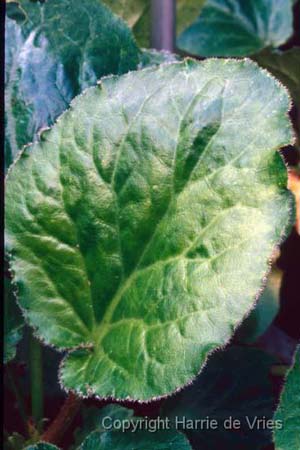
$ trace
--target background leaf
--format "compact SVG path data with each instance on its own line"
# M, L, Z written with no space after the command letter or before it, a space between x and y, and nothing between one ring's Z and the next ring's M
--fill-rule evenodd
M273 321L279 311L279 302L280 304L279 296L280 286L282 279L282 273L274 267L268 278L267 286L259 298L255 307L246 318L238 329L235 335L235 341L242 343L253 343L266 331Z
M300 103L300 47L295 47L285 51L275 50L270 50L262 52L254 57L255 61L257 61L259 65L265 68L283 83L288 89L295 103L299 105Z
M48 443L41 442L36 444L28 446L25 450L59 450L59 448L52 444Z
M83 426L75 440L82 439L83 435L87 435L79 448L82 450L145 450L149 449L162 450L191 450L188 440L181 434L176 431L161 430L159 429L154 432L148 431L144 422L145 418L133 416L133 411L118 405L110 405L100 409L90 408L84 418ZM115 428L120 420L125 425L129 420L131 424L138 422L140 424L136 431L129 429L125 432ZM108 432L106 427L111 426L112 430ZM109 423L106 419L109 418Z
M43 134L41 143L26 148L9 173L6 191L6 241L24 314L44 340L62 349L73 349L62 365L61 380L65 387L81 394L145 400L170 393L196 376L210 350L224 344L252 305L268 266L268 258L292 220L293 199L286 188L287 176L285 167L276 149L289 142L293 134L287 115L289 99L285 90L271 77L249 61L210 60L200 63L189 60L105 79L100 86L88 90L74 101L71 108L52 129Z
M277 47L285 43L292 33L293 29L292 2L288 0L207 0L198 19L179 36L178 43L179 48L191 54L205 57L214 56L245 56L254 54L267 47Z
M134 433L112 432L101 433L97 432L92 433L81 446L79 450L141 450L139 449L148 450L191 450L188 440L180 433L172 431L159 431L155 433L144 431L138 431Z
M128 25L131 27L135 37L140 47L151 48L150 36L151 32L151 4L150 0L105 0L105 3L117 14L127 21ZM177 33L180 33L197 18L197 17L205 0L176 0L176 27Z
M279 420L282 424L282 428L274 431L274 437L276 450L298 450L300 445L300 351L298 350L296 357L294 368L289 372L281 398L279 407L275 415L274 420Z
M5 364L9 362L15 358L16 352L16 348L19 342L22 338L23 332L24 322L19 309L16 304L14 296L12 291L12 287L9 280L5 276L4 281L5 285L4 296L5 294L4 312L4 362Z
M177 421L190 420L195 421L207 418L217 420L217 429L203 427L194 425L194 429L188 429L188 424L184 430L194 449L209 450L223 449L238 450L261 450L267 445L271 443L271 431L265 428L256 426L251 430L250 425L255 418L268 420L272 419L274 401L270 379L270 369L275 360L262 351L257 349L233 346L226 348L211 355L204 369L194 382L176 395L167 400L163 408L162 414L168 417L174 425ZM236 429L229 425L230 416L234 420L238 420L240 424Z
M126 24L98 1L54 0L42 3L25 0L19 0L20 7L26 14L26 20L20 23L7 17L6 22L6 34L5 97L6 107L5 124L6 166L10 164L22 146L36 139L36 135L39 130L52 124L59 114L68 108L71 99L87 87L95 84L98 79L107 74L122 74L137 67L139 52L132 35Z

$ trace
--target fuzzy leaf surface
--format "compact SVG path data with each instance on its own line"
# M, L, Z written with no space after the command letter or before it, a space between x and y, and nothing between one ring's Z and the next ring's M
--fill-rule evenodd
M292 133L288 118L289 98L284 88L251 61L210 60L201 63L188 60L106 79L77 98L55 126L43 134L41 142L26 148L9 173L6 188L6 244L25 316L45 342L62 349L72 349L61 369L61 380L65 387L81 394L145 400L170 393L196 376L209 351L227 342L235 328L252 306L268 267L268 259L293 219L293 199L286 187L287 177L286 170L277 149L291 141Z
M280 403L275 415L274 420L278 420L282 421L282 429L278 430L275 430L274 435L275 446L276 450L298 450L300 447L300 351L299 348L296 357L294 368L288 374L285 386L282 394Z
M6 150L6 166L10 164L22 146L34 140L39 130L52 124L59 114L68 108L70 101L85 88L95 84L98 79L107 74L121 74L136 68L138 61L138 50L131 32L124 22L98 1L82 0L53 0L42 3L25 0L19 0L18 4L12 2L7 12L6 24L5 57L5 92L6 114L5 118ZM25 14L25 20L18 21L21 12ZM12 9L14 5L19 15Z
M207 0L204 5L197 20L191 25L179 36L178 43L179 48L191 54L205 57L212 56L246 56L257 52L267 47L277 47L285 43L292 33L293 29L292 2L288 0Z

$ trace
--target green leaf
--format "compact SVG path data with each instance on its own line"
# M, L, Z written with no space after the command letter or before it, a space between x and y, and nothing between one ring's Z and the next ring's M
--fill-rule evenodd
M192 54L205 57L210 56L245 56L254 54L267 47L277 47L285 43L292 33L293 27L292 2L288 0L207 0L198 19L179 36L178 43L179 48Z
M133 420L133 410L123 407L119 405L111 404L100 409L95 407L85 407L83 404L82 413L82 423L80 428L76 429L74 433L75 437L75 445L71 448L77 448L92 432L97 431L105 432L108 429L103 427L103 420L105 425L105 421L108 416L113 425L113 421L117 419L122 420Z
M84 436L88 435L80 446L80 450L143 450L161 449L162 450L192 450L187 440L182 434L175 431L160 430L157 425L144 417L134 417L132 410L116 405L110 405L101 409L89 408L83 419L83 425L80 431L80 435L76 437L76 441ZM151 426L155 433L147 430L147 426ZM119 426L123 426L125 430L120 430Z
M184 29L192 23L198 16L206 0L176 0L176 26L177 34L182 33Z
M52 444L41 442L36 444L28 446L25 450L59 450L59 448Z
M280 422L282 426L275 430L274 437L276 450L299 450L300 446L300 350L297 351L294 368L289 372L281 398L280 404L274 418L275 420Z
M148 67L155 66L166 63L170 63L178 61L180 61L180 57L177 55L167 51L162 50L160 51L153 49L142 49L140 57L140 62L138 68L140 69Z
M23 333L24 322L19 309L16 304L11 285L10 281L6 278L4 278L5 287L4 320L4 354L3 359L5 364L9 362L15 358L16 354L16 349L19 342L22 339Z
M25 149L8 175L6 190L6 243L25 316L45 341L61 349L72 349L61 369L61 380L64 386L81 394L145 400L170 393L195 377L210 351L228 341L234 329L252 306L268 267L268 258L293 221L293 197L286 188L287 172L277 149L291 141L293 132L288 118L289 96L277 81L251 61L209 60L202 63L188 60L130 73L124 76L108 78L76 99L54 127L42 135L42 141Z
M102 0L113 12L117 14L125 20L131 28L133 27L146 12L149 8L150 4L149 0Z
M5 77L6 88L5 92L6 112L5 120L6 146L6 165L10 164L22 146L36 139L37 132L42 128L51 125L54 121L69 105L71 99L87 87L95 84L102 76L110 74L122 74L137 67L139 52L132 35L126 24L98 1L82 0L53 0L42 3L25 0L19 0L20 8L25 12L27 19L21 23L6 17L6 54Z
M80 450L154 450L192 450L188 440L181 433L174 431L158 431L154 433L146 431L137 431L134 433L130 432L126 433L120 431L116 431L103 433L97 431L88 436L88 437L80 447Z
M257 420L271 420L273 415L273 407L274 401L270 379L270 369L275 360L259 349L233 346L226 348L211 355L203 371L193 383L174 396L169 398L163 407L162 415L168 417L173 427L177 422L177 428L184 431L194 449L209 450L223 449L238 450L261 450L271 443L272 439L270 430L263 426L259 426ZM195 421L207 418L215 420L218 425L206 427ZM194 423L193 429L189 424ZM250 424L254 424L252 430Z
M254 57L255 61L261 66L267 69L287 87L293 99L296 104L300 104L300 47L295 47L285 51L264 51Z

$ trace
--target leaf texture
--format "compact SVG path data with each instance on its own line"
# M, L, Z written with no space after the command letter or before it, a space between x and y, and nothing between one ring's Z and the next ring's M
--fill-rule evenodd
M90 89L76 99L54 127L41 136L41 142L25 149L9 173L6 188L6 241L22 307L28 320L46 342L62 349L72 349L61 369L61 381L65 387L84 395L145 400L170 393L191 380L203 365L209 351L227 342L235 328L252 306L268 268L268 259L293 219L293 199L286 187L287 177L286 170L277 149L291 141L292 133L288 117L289 97L277 81L251 61L211 60L200 63L188 60L102 80L101 86Z
M85 88L94 84L104 75L124 73L137 67L139 52L131 32L125 23L98 1L53 0L42 3L28 0L19 0L18 4L12 3L18 11L25 14L26 20L17 21L16 12L9 8L7 12L5 46L5 101L6 105L5 128L6 165L9 166L22 146L34 140L39 130L52 124L59 114L68 108L70 101Z
M192 54L205 57L212 56L245 56L254 54L267 47L277 47L285 43L292 33L293 27L292 2L288 0L207 0L204 5L197 20L191 25L179 36L178 43L179 48Z

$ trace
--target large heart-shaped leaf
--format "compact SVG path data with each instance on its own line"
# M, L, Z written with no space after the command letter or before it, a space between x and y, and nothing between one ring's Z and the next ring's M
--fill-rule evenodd
M274 399L270 377L270 371L275 359L259 349L233 346L212 354L202 372L192 384L174 396L169 398L163 407L163 415L167 417L172 425L185 432L189 438L193 448L204 450L228 449L233 450L263 450L272 440L271 430L264 426L259 425L264 421L271 420L273 415ZM217 426L200 425L198 421L206 418L216 421Z
M280 426L275 429L274 436L276 450L299 450L300 446L300 350L297 351L294 368L289 372L279 407L275 415L274 419L279 422Z
M170 393L192 379L198 372L210 350L227 342L234 329L252 306L268 268L268 259L293 217L293 197L286 188L287 174L277 149L292 140L292 132L288 118L289 98L284 88L274 79L251 61L209 60L202 63L188 60L130 73L124 76L108 78L76 99L54 127L42 135L42 141L25 149L9 173L6 189L6 213L7 245L24 315L45 341L62 349L80 347L67 356L61 370L61 380L64 386L81 394L145 400Z
M67 109L72 98L88 86L94 85L101 76L111 74L120 74L136 68L138 61L138 50L131 32L125 23L97 0L53 0L43 3L26 0L18 0L20 10L24 12L26 19L20 22L7 17L6 22L6 55L5 75L6 87L5 94L6 112L5 123L6 145L6 164L10 164L21 147L34 139L38 130L53 123L57 116ZM9 8L7 14L11 16L12 12Z
M292 0L207 0L198 19L179 36L178 43L179 48L192 54L203 56L244 56L253 54L267 47L277 47L285 43L292 33L293 27Z

